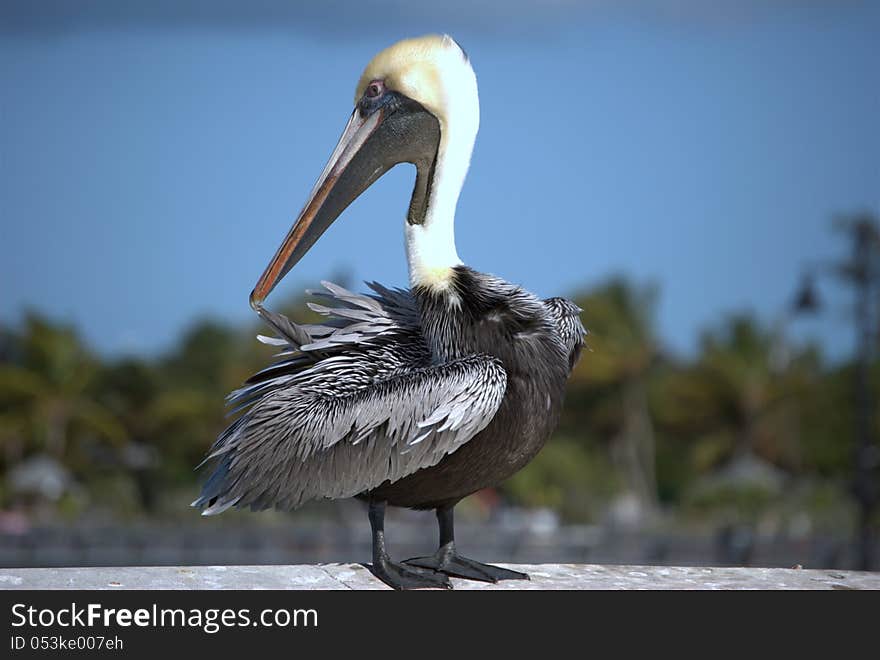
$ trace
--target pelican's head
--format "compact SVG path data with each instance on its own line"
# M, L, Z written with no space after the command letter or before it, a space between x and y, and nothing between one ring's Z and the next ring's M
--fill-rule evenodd
M479 124L479 107L476 78L465 53L451 37L432 35L398 42L375 56L363 72L355 90L354 109L340 139L299 216L251 294L251 305L257 310L274 287L303 256L347 206L387 171L399 163L413 163L416 168L416 181L407 216L407 246L411 266L427 277L459 262L455 249L452 225L457 200L468 166Z

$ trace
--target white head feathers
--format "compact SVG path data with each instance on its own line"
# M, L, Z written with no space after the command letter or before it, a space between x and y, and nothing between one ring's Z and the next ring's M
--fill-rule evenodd
M447 282L451 267L460 264L454 241L454 219L457 202L468 168L479 125L479 104L476 77L465 53L450 36L429 35L399 42L382 51L369 63L361 77L355 93L355 103L359 100L370 82L381 80L387 89L400 93L421 104L439 120L441 136L426 218L423 225L406 225L406 244L410 270L411 284L443 288Z

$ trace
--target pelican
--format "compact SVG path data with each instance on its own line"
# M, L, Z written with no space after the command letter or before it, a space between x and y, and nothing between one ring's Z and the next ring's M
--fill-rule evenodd
M366 502L372 531L372 572L393 589L451 588L449 576L486 581L529 578L526 574L464 558L455 549L453 512L457 502L481 489L493 487L520 470L540 451L559 420L566 382L585 342L577 305L562 298L541 299L518 286L463 265L454 241L454 216L480 122L476 76L465 52L451 37L432 35L398 42L374 56L357 83L352 115L303 209L251 293L250 304L277 336L259 338L282 349L275 363L256 374L227 398L239 416L221 433L205 459L215 466L194 505L210 516L233 507L292 510L311 499L358 497ZM266 297L351 202L386 172L399 163L415 164L415 183L404 225L410 288L392 289L370 282L371 294L356 294L327 281L311 308L328 318L323 324L298 325L262 306ZM386 550L384 521L386 505L436 511L440 546L434 555L396 562Z

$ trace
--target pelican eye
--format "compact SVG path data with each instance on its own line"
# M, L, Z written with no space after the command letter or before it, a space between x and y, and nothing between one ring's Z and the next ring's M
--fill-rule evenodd
M374 99L379 97L383 94L384 90L384 85L382 81L372 81L367 87L364 95L368 98Z
M372 80L366 87L358 104L361 116L365 117L374 112L381 106L386 105L392 98L394 94L389 92L383 80Z

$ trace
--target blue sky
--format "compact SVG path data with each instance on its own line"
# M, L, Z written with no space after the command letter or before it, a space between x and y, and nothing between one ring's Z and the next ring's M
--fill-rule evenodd
M404 36L447 30L466 48L479 78L483 122L456 221L459 252L467 264L522 284L540 295L570 294L618 273L661 288L656 320L664 342L674 351L692 351L700 328L719 322L726 312L749 309L772 321L791 297L805 263L846 254L846 245L829 230L833 213L880 209L880 2L558 2L545 11L538 2L453 3L442 8L394 1L300 6L277 2L235 3L119 3L96 0L79 4L5 2L0 9L0 319L16 323L26 306L78 325L92 346L109 354L165 351L195 318L210 316L234 322L251 321L247 296L302 204L350 113L353 88L364 65L376 51ZM269 304L336 272L401 286L407 281L401 229L414 174L407 165L391 171L352 206L269 298ZM794 334L818 338L833 356L850 350L846 291L826 284L822 290L831 308L822 320L797 322Z

